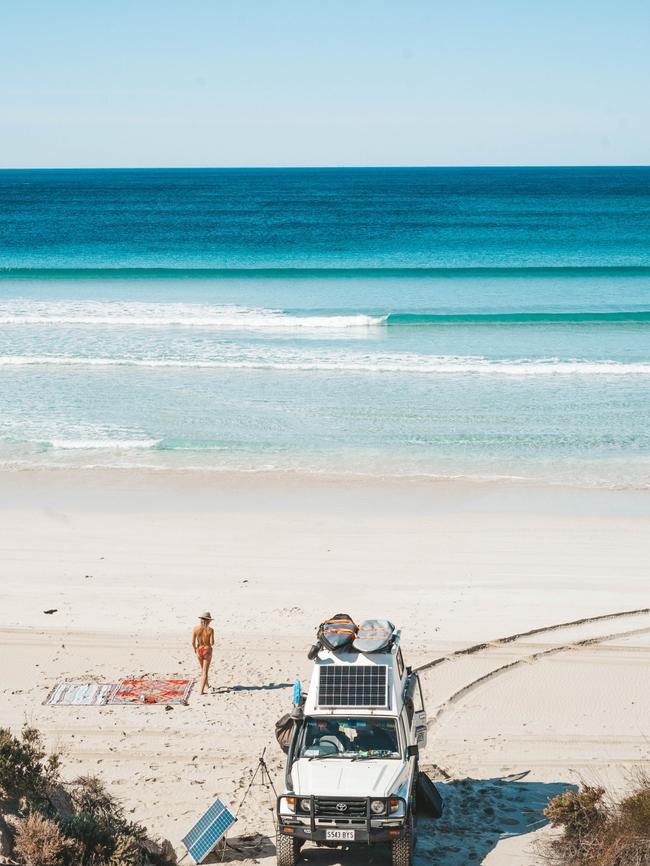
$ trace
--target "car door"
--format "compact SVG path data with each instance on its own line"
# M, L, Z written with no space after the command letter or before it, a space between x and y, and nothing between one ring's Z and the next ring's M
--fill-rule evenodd
M420 748L424 748L427 743L427 718L423 700L421 686L418 675L415 673L416 682L413 695L414 709L413 721L414 737L417 744Z

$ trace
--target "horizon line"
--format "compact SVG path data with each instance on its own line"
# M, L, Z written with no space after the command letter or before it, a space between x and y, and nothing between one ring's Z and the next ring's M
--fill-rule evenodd
M74 166L59 165L43 166L0 166L1 172L20 171L150 171L183 170L223 171L268 170L286 171L305 170L365 170L388 169L392 170L409 169L439 170L488 169L587 169L591 168L612 169L649 169L650 164L622 163L566 163L496 164L491 163L481 164L400 164L379 163L363 165L352 164L322 165L311 164L299 165L181 165L108 165Z

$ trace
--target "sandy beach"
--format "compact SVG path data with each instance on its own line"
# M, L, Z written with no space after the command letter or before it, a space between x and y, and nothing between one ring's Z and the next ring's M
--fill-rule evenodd
M539 814L548 797L583 779L623 788L633 767L649 764L647 666L650 659L650 613L603 617L646 608L650 549L650 501L646 493L501 484L186 472L68 471L4 472L0 478L1 542L0 630L2 725L18 729L25 721L37 726L64 756L65 774L99 773L125 804L130 815L171 840L181 854L180 839L216 794L237 807L264 747L278 788L282 783L283 755L274 740L273 723L289 706L294 678L308 675L307 650L320 620L341 609L358 618L386 616L402 627L404 654L411 665L423 665L442 656L447 660L421 672L430 716L429 744L422 761L440 781L448 809L440 823L421 821L415 860L449 866L473 863L520 866L536 863L535 844L545 833ZM201 697L194 691L187 707L52 707L41 704L54 684L67 680L113 681L126 676L195 676L197 669L189 638L198 611L212 609L218 639L211 682L220 692ZM273 839L271 791L255 785L240 814L236 834L258 832ZM366 855L305 848L305 859L320 864L366 862ZM456 651L481 642L492 642L471 655L453 657ZM262 862L274 862L270 843L254 854ZM524 634L586 617L596 621ZM385 851L375 849L371 860L384 863ZM503 644L493 640L511 635L523 635Z

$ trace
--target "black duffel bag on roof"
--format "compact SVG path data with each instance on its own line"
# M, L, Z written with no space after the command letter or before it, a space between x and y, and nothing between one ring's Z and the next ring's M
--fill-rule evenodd
M357 626L348 614L339 613L322 623L319 628L317 639L320 645L326 649L333 651L339 650L352 644L357 634Z

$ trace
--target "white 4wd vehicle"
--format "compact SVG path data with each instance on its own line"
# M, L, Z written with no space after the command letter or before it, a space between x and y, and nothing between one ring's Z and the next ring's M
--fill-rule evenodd
M277 866L295 866L305 841L332 846L353 844L386 843L391 845L393 866L410 866L413 847L413 818L419 747L426 745L427 724L418 675L404 665L397 631L389 646L382 651L361 654L350 647L334 652L322 648L315 659L313 674L303 710L297 714L288 754L285 792L278 800Z

